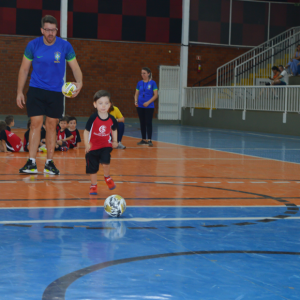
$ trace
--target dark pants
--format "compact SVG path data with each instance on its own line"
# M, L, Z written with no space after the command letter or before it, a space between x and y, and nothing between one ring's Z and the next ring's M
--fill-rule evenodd
M139 116L141 133L142 135L142 139L146 140L146 131L147 133L148 139L151 140L152 136L152 122L154 110L154 108L143 108L137 107L137 111Z
M125 126L124 122L119 122L118 125L118 142L121 142L124 132L125 128Z

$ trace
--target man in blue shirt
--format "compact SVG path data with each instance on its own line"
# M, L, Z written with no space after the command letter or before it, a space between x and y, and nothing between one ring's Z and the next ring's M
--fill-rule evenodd
M82 73L77 61L75 53L70 43L56 36L57 32L57 20L52 16L48 15L42 18L41 30L42 36L29 42L26 48L18 76L17 105L22 109L25 104L25 99L23 91L31 65L32 64L33 70L31 74L26 106L28 115L31 119L31 123L29 141L29 158L24 167L19 170L20 173L37 173L36 159L36 155L40 140L40 134L43 123L43 116L46 115L46 135L47 159L44 170L44 173L55 175L59 175L59 171L55 166L53 162L53 157L56 139L56 131L57 119L61 118L63 114L64 105L63 101L64 97L61 90L64 83L65 65L65 61L67 61L73 73L76 82L74 82L77 88L73 95L74 98L78 95L82 87Z

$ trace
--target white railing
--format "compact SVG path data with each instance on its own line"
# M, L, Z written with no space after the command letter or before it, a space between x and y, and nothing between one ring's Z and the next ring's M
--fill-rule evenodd
M266 50L273 47L283 41L289 38L292 40L293 35L300 32L300 27L294 27L290 29L271 39L258 46L253 48L247 52L231 61L221 66L217 69L216 80L216 86L229 86L234 84L234 69L241 64L257 55Z
M291 57L293 57L295 50L297 46L300 42L300 32L296 32L293 36L286 39L280 42L274 46L265 50L244 62L234 68L234 86L241 85L241 86L252 85L256 85L256 78L269 78L272 74L271 69L275 64L276 66L281 65L285 66L290 60Z
M247 110L258 111L283 112L283 123L286 123L286 116L287 112L295 112L300 113L300 86L256 86L234 87L199 87L185 88L185 95L184 106L192 109L197 108L206 108L210 110L209 114L211 118L213 109L224 109L239 110L243 111L242 117L245 121Z

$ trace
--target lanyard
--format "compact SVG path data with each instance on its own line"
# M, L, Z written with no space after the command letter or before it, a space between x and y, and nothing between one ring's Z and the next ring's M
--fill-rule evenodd
M145 90L144 80L143 83L143 99L145 97L145 93L146 89ZM147 89L147 84L150 82L148 81L147 80L146 87Z

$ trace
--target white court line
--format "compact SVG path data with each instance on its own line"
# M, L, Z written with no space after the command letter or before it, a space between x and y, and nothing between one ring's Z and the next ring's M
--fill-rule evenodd
M154 181L154 183L164 184L165 183L172 183L174 182L166 181Z
M251 182L250 183L257 184L264 183L268 183L266 182Z
M86 206L59 206L39 207L0 207L0 210L4 210L9 209L13 210L28 209L56 209L77 208L79 209L84 208L88 208L92 207L103 208L103 206L101 205L90 205ZM273 208L282 207L286 208L286 206L284 205L258 205L254 206L250 205L245 205L241 206L180 206L180 208L232 208ZM174 205L172 206L168 205L152 206L133 206L127 205L127 208L163 208L178 208L178 205ZM53 199L45 199L45 201L51 200L50 201Z
M286 184L291 182L281 181L276 181L278 182L274 182L272 183L279 184Z
M232 184L241 183L245 183L243 182L226 182L229 183L234 183Z
M71 183L71 181L52 181L52 183L57 183L61 184L66 183Z
M78 181L78 183L91 183L91 181Z
M204 184L209 184L220 183L222 182L204 182Z
M43 181L39 181L31 180L33 181L28 180L24 180L23 182L29 184L43 183L45 182Z
M18 183L15 181L0 181L0 183Z
M24 223L28 224L51 223L82 223L93 222L91 223L100 222L117 222L115 221L122 222L144 222L165 221L163 222L172 221L230 221L259 220L264 219L283 220L280 218L276 218L267 216L269 217L247 217L225 218L122 218L118 218L110 219L112 218L104 219L86 219L64 220L19 220L13 221L15 220L0 221L0 224L20 224ZM296 219L300 219L300 217L289 217L284 220Z
M190 183L195 183L196 184L198 182L180 182L181 184Z

